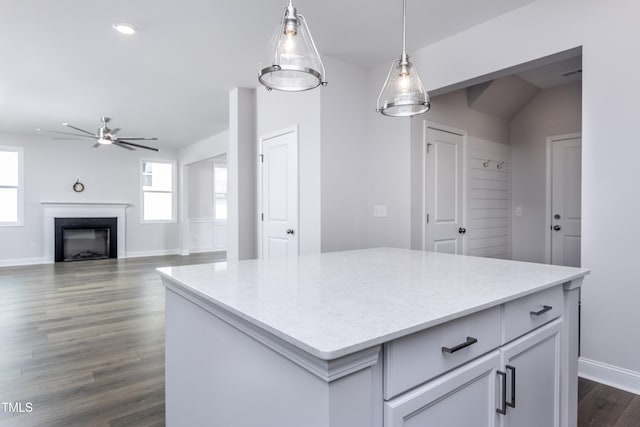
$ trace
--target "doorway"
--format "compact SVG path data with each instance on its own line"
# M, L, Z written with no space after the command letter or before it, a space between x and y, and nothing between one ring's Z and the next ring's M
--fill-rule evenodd
M227 221L227 163L226 154L192 163L185 166L187 201L188 248L190 253L221 251L226 251Z
M259 245L262 258L298 255L299 228L298 223L298 130L296 126L260 138L260 204L261 208L260 219L261 228Z
M465 173L464 163L466 147L466 135L464 131L424 121L424 145L423 150L424 156L425 196L425 218L424 249L430 251L457 254L466 254L464 247L466 229L464 225L465 199L464 191Z
M581 133L560 135L547 138L547 215L548 221L546 245L546 255L547 263L561 265L579 267L581 263L581 163Z

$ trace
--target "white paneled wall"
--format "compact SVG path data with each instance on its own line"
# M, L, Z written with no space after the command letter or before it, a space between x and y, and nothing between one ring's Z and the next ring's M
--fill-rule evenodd
M468 217L467 251L468 255L509 259L511 258L511 198L510 183L511 177L509 160L510 156L510 147L505 145L469 137L468 144L468 189L467 193L468 201Z
M203 160L186 166L188 199L188 217L189 253L226 250L227 219L216 219L215 204L215 179L214 168L218 165L225 165L226 158L220 156L215 158Z

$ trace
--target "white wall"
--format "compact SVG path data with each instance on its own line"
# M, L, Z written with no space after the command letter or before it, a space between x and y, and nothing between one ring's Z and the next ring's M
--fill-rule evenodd
M24 227L0 227L0 264L35 263L43 262L44 253L43 212L41 202L102 202L127 203L126 246L127 256L131 256L176 253L179 247L178 224L140 224L140 158L177 160L177 152L169 150L158 153L144 150L130 151L113 146L93 148L91 143L80 141L53 141L47 137L24 135L0 134L0 145L24 147L25 189L24 193L25 207ZM71 189L77 178L85 185L85 191L77 194Z
M581 82L543 91L536 96L511 120L512 161L513 165L512 182L512 207L521 206L523 215L519 217L513 216L513 259L541 263L545 262L545 235L549 232L546 228L546 195L546 137L581 131L581 117L582 109Z
M183 255L188 255L192 240L188 222L189 216L188 207L189 209L189 184L188 169L189 165L207 159L222 155L227 153L229 148L229 131L224 131L220 133L188 145L179 150L179 185L180 191L179 196L180 252Z
M508 145L510 143L509 130L509 124L508 120L489 114L471 109L468 105L467 94L466 90L463 89L437 96L431 98L431 110L421 117L434 122L466 130L469 136L484 140ZM419 122L415 119L412 123ZM416 131L414 126L412 133Z
M321 112L320 99L323 88L304 92L290 93L273 90L269 92L263 88L257 88L257 139L284 129L298 125L298 134L299 206L299 225L298 233L300 254L311 253L317 253L321 251L321 181L320 175L321 143Z
M187 176L188 184L187 188L188 200L188 217L190 220L197 219L213 219L214 215L213 202L214 189L213 160L207 159L189 165L187 169Z
M215 178L214 167L226 164L226 156L220 156L186 165L187 183L188 217L189 253L226 250L227 220L215 219Z
M186 146L179 150L179 159L181 165L186 165L225 154L228 150L229 138L229 132L228 130Z
M331 57L323 57L326 68L331 70L329 84L320 90L321 98L321 248L322 252L363 248L366 240L366 225L361 219L368 211L365 204L367 184L365 180L366 160L368 149L365 136L367 103L366 71L362 69Z
M228 202L227 241L227 259L236 260L253 259L257 257L257 224L258 218L256 202L257 196L257 163L256 130L256 89L234 88L229 92L229 148L227 157L228 173Z
M414 57L428 90L445 87L579 46L583 46L583 131L582 264L593 271L585 280L582 292L582 356L581 371L584 376L588 358L591 377L621 385L622 379L628 381L628 387L640 392L640 340L634 339L640 319L637 303L640 293L635 265L640 228L625 226L633 223L633 216L640 208L637 186L637 160L640 156L640 146L635 140L640 94L640 87L634 84L640 64L640 56L635 54L640 31L636 21L640 11L640 2L629 0L606 2L575 0L540 0L422 49ZM391 179L393 188L409 188L410 183L405 171L409 164L409 125L400 120L382 122L384 118L377 117L368 124L373 131L368 133L374 167L386 163L391 164L393 171L378 179L375 184ZM409 246L409 220L380 222L371 240L376 243ZM388 191L375 188L370 191L370 198L382 198L391 204L390 211L409 210L411 198L401 190L395 199ZM379 67L370 73L370 92L378 91L383 79ZM622 233L613 232L612 221L624 224ZM397 147L397 152L389 156L390 145ZM611 219L614 212L621 213L622 219Z

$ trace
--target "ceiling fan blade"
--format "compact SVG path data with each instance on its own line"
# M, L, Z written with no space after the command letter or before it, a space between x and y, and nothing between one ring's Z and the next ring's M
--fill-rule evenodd
M121 128L117 128L113 129L108 132L110 135L114 135L120 131L121 131Z
M113 142L112 144L125 149L133 151L135 150L134 148L130 147L119 142Z
M99 148L99 147L104 144L102 144L98 142L97 142L92 146L95 148Z
M65 137L52 137L51 140L73 140L82 141L86 141L86 139L77 138Z
M154 141L159 139L155 137L154 137L118 137L118 140L145 140Z
M112 142L115 144L124 144L132 146L149 150L158 152L160 150L159 149L142 145L137 144L125 141L118 139L119 140Z
M94 135L88 136L90 135L85 135L81 134L66 132L57 131L45 130L40 131L43 132L57 134L74 136L80 138L90 138L97 139L98 137Z
M97 136L94 133L87 131L77 127L73 126L68 123L63 123L62 125L76 130L83 133L93 136Z

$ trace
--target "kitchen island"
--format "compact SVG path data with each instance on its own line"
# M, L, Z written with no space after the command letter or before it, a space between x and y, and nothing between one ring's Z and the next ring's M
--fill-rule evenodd
M166 287L166 414L168 426L271 427L299 427L498 426L575 426L577 405L578 295L585 269L397 249L381 248L272 259L158 269Z

